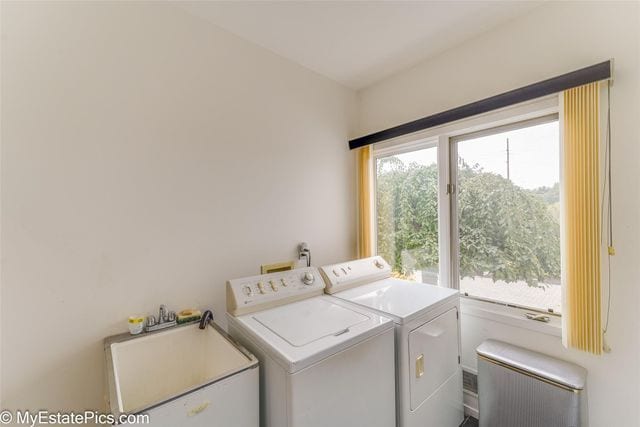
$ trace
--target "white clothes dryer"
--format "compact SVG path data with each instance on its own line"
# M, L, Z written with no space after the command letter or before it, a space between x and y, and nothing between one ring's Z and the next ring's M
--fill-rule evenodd
M326 283L325 291L337 299L345 301L392 319L395 324L397 404L398 427L458 427L464 419L462 376L460 361L459 292L453 289L402 280L391 277L391 267L380 256L325 266L320 268Z

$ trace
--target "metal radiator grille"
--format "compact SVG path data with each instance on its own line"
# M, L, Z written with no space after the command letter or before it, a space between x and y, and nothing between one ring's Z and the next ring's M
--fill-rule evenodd
M477 394L478 390L477 375L467 371L463 370L463 386L464 390L472 392Z
M487 340L477 348L478 360L478 391L480 427L583 427L587 424L586 415L586 370L580 366L539 353L496 340Z
M540 380L481 359L479 363L479 374L481 378L479 385L479 401L480 427L580 427L580 393L563 389Z

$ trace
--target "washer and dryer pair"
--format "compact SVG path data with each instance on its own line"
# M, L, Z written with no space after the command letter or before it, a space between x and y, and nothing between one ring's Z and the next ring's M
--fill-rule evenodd
M232 280L227 283L227 316L230 334L256 355L261 363L261 424L268 427L364 426L370 427L413 426L457 427L463 420L462 385L459 357L458 295L455 290L391 279L391 268L380 256L322 267L322 275L313 267Z

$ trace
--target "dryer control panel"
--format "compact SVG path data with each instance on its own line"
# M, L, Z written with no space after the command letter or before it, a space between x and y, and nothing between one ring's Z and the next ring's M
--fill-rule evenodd
M323 294L325 285L320 273L315 266L260 275L231 280L227 281L226 288L227 311L235 316L256 312L313 296Z
M380 256L370 257L321 267L321 272L326 283L326 287L325 291L330 294L358 286L387 278L391 276L391 268L387 262Z

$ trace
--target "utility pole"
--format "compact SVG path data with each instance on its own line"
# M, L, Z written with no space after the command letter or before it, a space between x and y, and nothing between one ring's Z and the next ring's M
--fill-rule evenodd
M510 157L509 146L509 138L507 138L506 141L506 155L507 173L507 179L510 180L510 160L509 155Z

